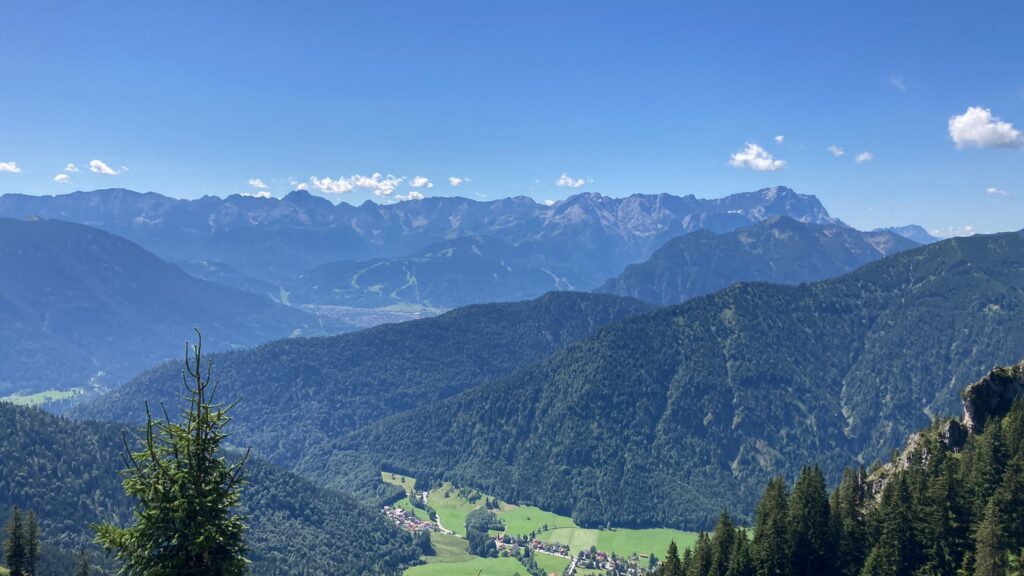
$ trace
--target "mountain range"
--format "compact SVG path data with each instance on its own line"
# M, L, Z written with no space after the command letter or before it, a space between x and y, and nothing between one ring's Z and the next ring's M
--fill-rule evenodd
M299 189L280 199L234 195L224 198L209 196L194 200L173 199L153 192L142 194L118 188L53 196L0 195L0 216L23 218L33 216L83 223L126 237L171 262L205 260L222 262L256 278L282 284L310 269L333 262L417 255L431 244L464 235L488 237L511 244L529 255L543 255L549 268L578 288L588 289L620 271L624 265L642 260L669 238L701 228L723 232L773 216L788 216L803 222L829 223L834 221L816 197L798 194L787 188L777 187L715 199L638 194L623 198L610 198L594 193L579 194L549 206L523 196L483 202L457 197L435 197L389 204L367 202L359 206L332 202Z
M787 284L794 284L836 277L876 260L920 245L892 231L862 232L840 224L813 224L797 222L787 217L772 217L750 226L719 234L703 229L669 240L645 262L628 265L620 275L605 282L595 291L634 297L657 304L677 304L694 297L715 292L738 282L760 281Z
M242 347L297 334L320 334L346 330L346 326L281 304L265 296L198 279L121 237L88 226L52 220L19 220L0 217L0 323L0 336L6 344L0 352L0 396L58 388L118 385L132 375L175 354L195 326L208 327L210 350Z
M995 363L1016 361L1024 349L1024 234L1009 233L947 240L887 257L836 279L793 286L746 283L675 306L649 311L627 300L590 300L596 296L553 294L534 303L468 307L440 317L321 340L291 340L217 357L226 391L246 398L252 413L237 412L238 440L254 444L259 452L324 483L372 494L362 483L382 467L479 488L506 499L569 514L581 525L707 527L724 506L746 515L769 475L795 476L799 462L818 461L832 478L851 460L872 461L898 446L909 432L956 408L958 389ZM170 394L177 374L171 365L144 374L125 387L79 410L80 416L122 419L136 413L143 399L158 400ZM545 307L540 330L508 312ZM588 301L614 305L594 322L579 310ZM550 332L574 317L578 326L571 337L551 337Z

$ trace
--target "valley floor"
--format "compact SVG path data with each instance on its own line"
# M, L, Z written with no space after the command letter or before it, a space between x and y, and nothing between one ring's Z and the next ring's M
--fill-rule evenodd
M497 517L505 524L504 532L491 532L495 536L505 534L516 537L532 537L535 558L539 566L548 573L562 574L580 553L596 550L602 558L613 555L624 558L634 558L638 565L646 567L652 554L661 558L673 540L682 549L689 547L697 540L697 533L670 529L595 529L578 527L570 518L534 507L498 501ZM493 498L475 490L457 487L447 482L426 492L426 504L437 513L436 531L431 531L431 539L437 554L423 559L426 564L408 569L405 576L460 575L507 576L526 573L523 566L515 557L482 558L469 554L467 547L465 522L467 514ZM415 516L409 523L410 527L418 521L430 522L430 516L424 509L416 507L408 496L393 505L406 511L406 517ZM402 486L411 497L415 480L407 476L384 472L381 477L385 482ZM591 570L581 566L574 569L575 575L606 574L604 569Z

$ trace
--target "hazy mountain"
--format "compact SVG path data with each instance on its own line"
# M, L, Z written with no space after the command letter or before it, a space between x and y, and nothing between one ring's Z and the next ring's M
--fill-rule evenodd
M635 297L658 304L676 304L694 297L714 292L738 282L762 281L789 284L832 278L851 271L871 261L917 246L915 242L889 231L863 232L838 224L814 224L798 222L787 217L773 217L751 226L719 234L704 229L670 240L643 263L629 265L621 275L606 282L595 291Z
M48 562L61 551L72 557L84 545L98 562L102 552L91 547L95 534L90 525L104 521L128 522L132 503L124 493L119 472L125 465L121 455L124 449L120 425L91 422L74 422L35 410L0 402L0 522L14 505L33 510L39 519ZM306 480L258 460L250 460L247 469L247 480L240 512L246 516L247 540L254 575L297 574L398 574L403 564L415 562L418 556L410 538L377 511L354 501L351 497L319 488Z
M670 238L704 227L720 233L774 216L787 216L805 222L828 223L833 221L816 197L798 194L787 188L777 187L715 199L638 194L623 198L609 198L593 193L579 194L549 206L523 196L485 202L456 197L437 197L379 205L369 201L361 205L337 204L300 190L279 199L234 195L224 198L208 196L195 200L178 200L155 194L113 189L54 196L0 195L0 216L57 218L87 224L126 237L170 261L210 260L225 263L250 276L278 283L327 263L420 254L429 245L459 236L474 235L505 241L530 255L540 255L560 264L569 283L580 289L591 289L629 264L643 259Z
M465 236L432 244L416 256L383 258L357 262L339 262L320 266L303 274L288 284L290 302L299 304L312 303L365 307L378 307L404 303L436 308L453 308L475 303L524 300L534 298L553 290L569 290L574 287L558 273L562 271L557 260L529 254L505 242L491 238Z
M395 413L431 403L539 361L572 342L588 336L607 323L653 308L634 299L582 293L552 293L533 301L469 306L432 318L382 326L336 337L282 340L251 349L211 355L220 383L220 395L246 398L233 412L236 441L251 444L259 454L289 467L302 458L305 452L338 436ZM123 421L139 420L144 399L152 402L172 400L180 384L180 362L170 362L143 373L127 385L77 409L76 416ZM204 331L204 339L216 331L211 328Z
M250 276L223 262L204 260L174 262L181 268L191 275L201 279L233 287L242 290L270 296L277 299L280 295L280 288L273 283Z
M927 232L923 227L916 225L908 225L906 226L883 228L876 229L875 232L888 231L898 234L919 244L928 244L936 242L940 240Z
M899 446L909 432L929 424L932 415L955 413L962 385L983 375L993 364L1014 362L1024 355L1024 234L1011 233L952 239L887 257L837 279L792 287L766 284L741 284L716 294L616 322L538 365L442 401L382 420L307 458L323 467L321 478L343 473L347 462L335 455L359 452L387 466L423 477L446 478L510 499L573 515L577 523L709 527L722 509L749 514L765 481L774 474L794 478L802 464L816 462L834 479L851 460L869 463Z
M168 357L175 356L196 325L207 329L211 350L247 346L295 334L320 334L333 328L342 328L341 324L325 326L310 314L277 303L267 297L199 280L123 238L86 226L53 220L22 221L0 217L0 335L6 344L0 352L0 395L86 385L91 382L113 385Z

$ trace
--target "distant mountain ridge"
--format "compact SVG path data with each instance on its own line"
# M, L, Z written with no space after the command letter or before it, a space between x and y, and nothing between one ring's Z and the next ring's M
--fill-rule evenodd
M0 195L0 216L56 218L90 225L132 240L169 261L213 260L223 262L246 274L278 283L322 264L341 261L414 255L433 243L464 235L491 237L517 247L526 254L543 256L549 268L578 288L591 289L629 264L643 259L670 238L701 228L724 232L774 216L787 216L799 221L822 224L835 222L817 199L780 186L713 199L663 194L610 198L594 193L578 194L549 206L523 196L483 202L457 197L435 197L389 204L366 202L361 205L336 204L305 191L293 191L280 200L233 195L226 198L207 196L194 200L178 200L151 192L143 194L117 188L54 196Z
M633 297L657 304L669 305L714 292L736 283L756 281L789 284L820 280L838 276L873 261L920 245L892 231L862 232L840 224L815 224L798 222L783 216L769 218L750 226L719 234L703 229L670 240L644 262L630 265L618 276L607 281L595 291Z
M109 386L121 383L133 374L175 354L195 326L208 327L210 350L246 346L295 334L320 334L343 331L345 326L337 322L325 324L312 315L276 302L267 297L200 280L121 237L84 225L54 220L19 220L0 218L0 334L5 344L0 351L0 395L49 389L87 386L90 382Z

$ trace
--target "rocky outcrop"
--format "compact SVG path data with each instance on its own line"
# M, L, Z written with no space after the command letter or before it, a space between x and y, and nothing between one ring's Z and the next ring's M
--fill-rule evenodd
M963 426L970 433L981 433L986 422L993 417L998 417L1007 413L1016 399L1024 397L1024 361L1014 366L994 368L990 373L980 380L968 386L962 393L964 412L962 419Z
M1024 361L1016 365L1007 367L995 367L982 379L970 385L961 393L964 411L962 419L951 418L939 425L937 432L939 440L953 451L960 451L965 445L970 435L982 433L986 421L1006 415L1018 399L1024 399ZM921 431L910 435L904 447L894 459L874 471L869 479L870 491L876 499L880 498L885 485L895 472L906 470L914 460L927 462L929 457L926 440L927 431Z

